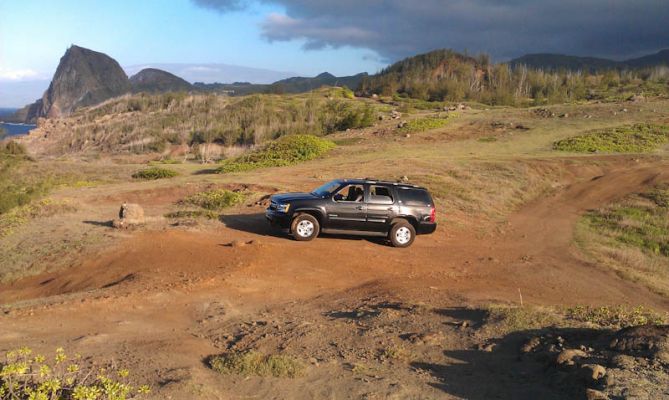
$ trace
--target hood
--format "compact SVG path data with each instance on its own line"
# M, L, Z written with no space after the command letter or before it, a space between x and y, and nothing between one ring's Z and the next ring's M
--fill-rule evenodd
M297 200L306 200L319 198L313 194L304 192L297 192L295 193L288 193L276 194L271 196L270 200L279 203L285 203Z

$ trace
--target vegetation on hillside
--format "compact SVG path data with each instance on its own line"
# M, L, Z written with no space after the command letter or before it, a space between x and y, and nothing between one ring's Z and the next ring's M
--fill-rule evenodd
M261 168L292 165L300 162L314 159L322 155L335 147L335 144L329 140L310 135L289 135L272 142L257 150L248 153L239 157L222 161L218 171L220 173L238 172Z
M55 152L72 152L92 150L139 153L164 151L168 145L180 145L203 146L214 143L224 146L249 146L262 144L288 134L310 134L320 136L343 130L371 126L377 118L376 109L370 103L352 99L348 89L333 88L320 90L309 94L287 96L271 95L257 95L235 98L210 94L167 93L163 94L138 94L114 99L95 107L81 110L70 118L71 124L54 125L61 137Z
M432 52L405 59L390 66L377 75L365 78L361 84L360 91L366 95L377 94L384 96L400 95L410 98L433 101L461 101L466 100L495 105L525 105L569 102L587 99L626 98L635 93L658 94L669 94L669 69L662 67L631 70L608 70L599 72L547 71L520 66L512 67L507 64L493 64L488 56L484 54L474 57L457 53L450 50L437 50Z
M241 204L245 201L246 197L245 193L223 189L216 189L214 190L197 193L188 197L183 200L184 204L197 206L209 210L220 210L229 207Z
M581 135L568 138L555 142L553 146L555 150L563 151L589 153L595 152L618 153L640 153L653 151L660 146L669 142L669 126L646 124L637 124L635 125L618 127L600 130Z

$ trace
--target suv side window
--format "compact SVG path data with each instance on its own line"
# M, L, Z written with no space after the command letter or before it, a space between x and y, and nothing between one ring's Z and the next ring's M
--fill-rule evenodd
M333 197L334 201L339 202L363 202L364 196L364 189L363 185L348 185L341 188Z
M432 198L426 190L420 189L399 189L398 192L401 199L406 206L428 206L432 205Z
M394 198L390 188L384 186L374 185L370 185L370 192L369 203L394 204Z

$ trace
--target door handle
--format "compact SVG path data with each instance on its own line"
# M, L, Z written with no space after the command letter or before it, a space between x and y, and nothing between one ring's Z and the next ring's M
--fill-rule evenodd
M387 207L387 211L393 211L393 207L389 207L388 209Z
M363 206L358 206L357 205L356 210L363 210Z

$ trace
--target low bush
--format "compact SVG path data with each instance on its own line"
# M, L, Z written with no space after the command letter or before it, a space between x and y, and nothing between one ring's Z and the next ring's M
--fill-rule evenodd
M155 180L175 177L179 175L176 171L164 168L154 166L146 169L135 172L132 176L134 179L147 180Z
M209 191L197 193L188 197L183 200L183 203L200 207L209 210L220 210L229 207L241 204L245 201L246 195L241 192L236 192L224 189L217 189Z
M410 120L401 128L399 130L400 132L407 133L412 133L419 132L436 129L443 127L449 123L448 118L426 117L428 118L422 118Z
M324 154L336 146L332 141L310 135L290 135L279 138L275 141L268 144L262 148L236 158L223 161L217 171L221 173L239 172L252 170L258 168L272 167L293 165L300 162L314 159Z
M669 126L646 124L637 124L635 125L617 127L593 132L561 140L554 143L553 147L555 150L582 153L604 152L605 153L639 153L650 152L656 149L660 146L669 142Z
M282 355L265 355L255 351L246 351L244 352L230 352L214 357L210 360L210 365L213 370L222 374L235 374L245 376L257 375L258 376L271 376L279 378L285 377L292 378L296 377L302 374L304 367L300 362L290 356Z
M81 356L69 357L61 347L55 351L55 357L47 357L34 354L30 348L22 348L17 350L5 353L4 361L0 361L0 400L117 400L136 399L150 392L150 388L146 385L135 387L129 383L129 371L112 366L105 368L95 369L81 367Z

